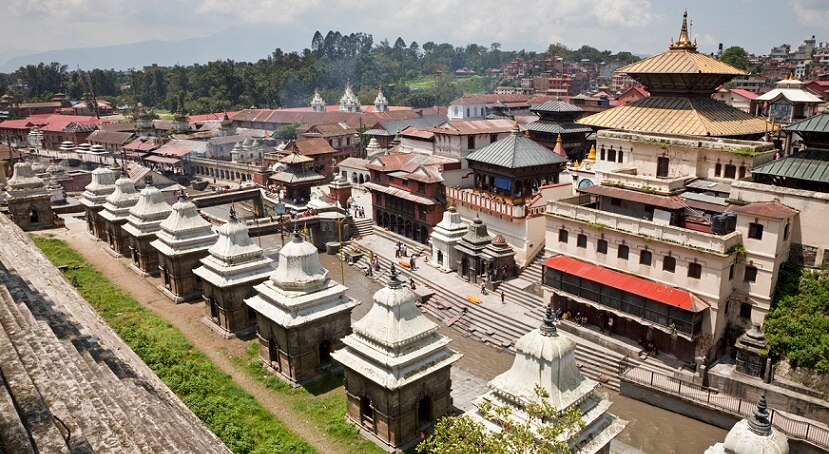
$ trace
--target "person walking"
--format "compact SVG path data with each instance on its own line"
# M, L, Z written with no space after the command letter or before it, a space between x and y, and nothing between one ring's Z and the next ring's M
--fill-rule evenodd
M414 255L412 255L409 260L409 262L411 270L416 270L416 259Z
M608 334L611 335L613 334L613 324L614 322L613 317L608 317L607 323L608 329Z
M505 304L505 292L502 290L500 293L500 297L502 305L503 304Z
M486 284L485 282L481 282L481 291L482 295L486 295Z

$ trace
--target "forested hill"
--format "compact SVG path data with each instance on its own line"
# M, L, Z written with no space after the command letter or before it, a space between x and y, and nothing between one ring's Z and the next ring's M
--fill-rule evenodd
M255 62L237 62L230 60L217 60L208 63L133 71L93 70L83 75L59 63L27 65L10 74L0 74L0 94L9 91L18 100L48 100L56 92L65 92L73 99L81 99L91 86L97 96L111 100L118 106L128 106L140 102L149 107L196 113L211 112L251 107L281 107L306 105L316 87L328 102L336 102L342 94L343 86L349 81L363 102L371 103L381 84L390 103L422 107L448 103L462 92L489 91L498 83L498 79L479 76L457 82L452 75L458 68L468 68L484 76L489 68L499 68L519 55L529 59L559 56L568 61L588 60L626 63L637 58L628 52L613 53L585 46L573 51L560 44L551 45L545 53L503 50L500 44L456 46L448 43L406 43L403 39L375 41L372 35L363 33L344 34L330 31L324 35L316 31L308 49L287 53L279 49ZM9 86L18 81L26 85L29 93L14 92Z

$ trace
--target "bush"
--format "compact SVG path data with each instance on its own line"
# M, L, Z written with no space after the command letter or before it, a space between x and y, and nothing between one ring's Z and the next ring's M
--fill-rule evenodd
M76 286L83 297L90 303L115 331L208 428L216 434L234 453L290 452L295 453L314 453L313 448L288 430L285 426L199 351L177 330L158 316L144 308L128 294L110 282L94 268L86 264L82 257L63 241L45 237L33 236L34 242L56 266L69 265L64 275Z
M765 322L764 331L768 339L771 353L775 357L785 357L793 366L809 368L825 374L829 372L829 277L823 272L813 272L786 262L781 269L775 294L775 303Z

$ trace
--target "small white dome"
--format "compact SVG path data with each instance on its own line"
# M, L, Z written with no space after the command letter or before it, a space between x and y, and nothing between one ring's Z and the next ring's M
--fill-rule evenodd
M322 287L328 279L328 271L320 263L317 248L312 244L304 240L299 232L295 232L293 240L282 247L279 252L278 266L271 276L271 280L278 286L285 289L306 291L310 292Z

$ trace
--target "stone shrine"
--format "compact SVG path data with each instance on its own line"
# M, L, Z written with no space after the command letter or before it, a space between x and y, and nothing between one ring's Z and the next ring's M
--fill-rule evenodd
M185 192L182 188L179 192L179 200L173 204L171 213L160 225L160 229L157 233L157 239L149 244L159 252L159 267L163 283L158 287L162 292L176 303L193 300L201 296L201 279L192 272L200 264L200 260L208 254L208 250L216 241L217 235L213 230L211 224L202 218L193 202L188 200Z
M559 333L554 323L552 307L548 306L546 316L542 326L521 337L515 344L515 359L511 368L487 383L491 390L475 401L476 408L466 414L489 429L499 431L504 428L497 422L488 419L478 410L483 402L488 402L497 407L511 407L512 411L510 418L516 421L535 423L526 412L527 405L539 401L535 389L537 384L550 395L546 400L559 412L575 408L581 413L584 426L580 430L567 434L567 441L572 451L585 454L599 453L606 454L610 452L610 443L626 426L626 422L607 412L612 403L608 399L597 394L598 383L582 375L577 366L575 354L576 344L565 333Z
M237 220L235 209L231 207L228 222L218 229L218 241L207 250L209 255L201 259L202 266L193 271L195 275L201 278L203 297L205 301L205 320L217 328L224 336L231 337L245 330L250 330L255 326L256 314L246 306L244 300L256 294L253 286L262 283L273 272L272 260L264 256L263 250L251 240L247 226Z
M345 348L334 352L334 359L343 364L345 371L344 385L347 399L347 420L361 429L362 433L385 449L405 449L419 441L421 432L429 430L437 419L448 414L452 406L450 368L462 355L448 348L450 339L438 333L438 326L421 313L416 304L416 295L401 282L392 263L388 286L375 293L373 305L366 316L352 325L353 333L344 339Z
M257 335L259 339L261 356L265 364L281 378L296 386L321 378L339 367L332 360L332 352L342 347L342 338L351 333L351 311L359 303L346 295L347 288L329 277L329 272L320 264L317 248L303 239L299 232L295 230L293 240L280 249L277 268L271 275L270 279L254 287L257 294L244 302L256 313Z
M125 171L115 183L115 191L107 197L102 210L99 214L105 223L107 242L109 246L109 252L126 257L130 256L129 241L129 235L122 227L127 221L129 214L130 208L137 204L140 196L136 189L134 184Z
M103 218L99 214L102 209L107 197L115 191L115 186L116 176L112 169L103 166L99 166L91 172L91 182L85 188L80 199L80 203L84 206L85 216L88 232L99 240L106 241L106 224Z
M429 263L433 266L444 272L451 272L455 271L459 260L459 254L455 247L461 240L468 230L467 226L462 222L461 217L453 203L443 214L443 219L433 228L430 240L432 247L432 256Z
M762 395L753 414L749 417L741 420L736 423L726 436L724 443L717 443L706 450L704 454L789 454L788 438L785 434L772 426L769 417L769 412L766 405L765 395Z
M765 374L766 362L769 352L768 344L765 337L760 328L759 323L755 322L752 327L737 339L735 346L737 351L736 356L736 367L737 371L753 376L763 378Z
M148 179L140 194L138 202L129 211L127 222L122 228L129 236L129 245L132 261L130 268L140 275L145 277L151 275L156 277L159 273L159 255L157 250L149 244L156 239L156 235L160 228L161 222L167 218L172 210L171 206L167 203L159 189L152 186L152 180Z
M29 162L21 161L14 164L14 173L7 183L5 200L8 206L10 216L14 223L24 230L48 229L56 225L55 215L51 208L50 201L50 194L47 190L43 180L35 175Z

